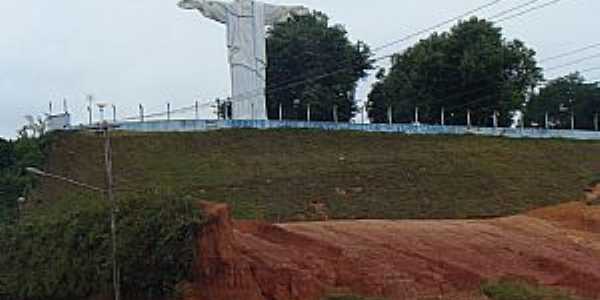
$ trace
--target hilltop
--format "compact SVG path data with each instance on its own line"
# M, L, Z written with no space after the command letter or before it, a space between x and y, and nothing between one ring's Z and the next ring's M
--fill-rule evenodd
M142 194L165 194L226 202L232 206L234 217L241 219L261 219L273 221L297 221L335 219L472 218L512 215L529 209L555 204L580 197L582 189L600 168L600 142L559 140L529 140L468 136L413 136L389 134L300 130L224 130L200 133L147 134L117 133L113 140L116 183L120 199ZM85 133L62 133L53 136L46 167L49 171L100 186L104 185L103 137ZM36 198L49 201L81 193L77 188L45 179L36 192Z

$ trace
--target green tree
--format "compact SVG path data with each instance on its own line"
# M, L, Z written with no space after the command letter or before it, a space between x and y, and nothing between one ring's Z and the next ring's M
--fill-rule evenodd
M358 80L367 76L366 70L372 69L371 53L368 46L362 42L353 43L349 40L346 30L340 25L330 26L327 16L319 12L314 12L306 16L296 16L285 22L274 25L268 32L267 43L268 64L267 69L267 101L268 115L270 119L277 119L279 115L279 103L283 106L284 118L289 119L302 119L306 117L307 104L311 104L311 115L313 120L329 121L333 119L333 108L336 104L338 108L338 116L340 121L349 121L357 110L354 100L354 93Z
M574 73L550 81L533 96L526 106L526 124L531 125L537 125L541 127L545 127L545 116L548 112L549 128L567 129L571 128L571 114L575 114L575 128L593 130L594 128L594 113L600 113L600 86L596 83L586 83L584 78L578 73Z
M17 199L22 196L26 196L28 192L32 189L35 183L35 178L31 175L26 173L24 170L28 166L41 167L44 161L43 144L45 137L39 138L25 136L21 136L15 141L8 141L0 139L0 224L9 221L16 215Z
M10 141L5 140L1 138L0 139L0 170L4 171L5 170L14 165L15 161L14 148L14 144Z
M448 124L466 124L466 110L472 110L472 120L475 125L491 125L493 112L498 112L500 125L506 126L511 124L514 112L520 110L527 99L528 91L542 79L541 69L537 67L534 51L526 47L524 43L518 40L507 41L503 36L501 28L488 21L474 17L467 21L460 22L448 32L434 34L402 52L392 57L392 66L386 74L382 71L369 96L369 117L374 122L387 122L387 107L391 105L394 112L394 122L409 122L413 120L415 106L420 108L420 121L428 123L438 123L442 107L447 110L446 118Z

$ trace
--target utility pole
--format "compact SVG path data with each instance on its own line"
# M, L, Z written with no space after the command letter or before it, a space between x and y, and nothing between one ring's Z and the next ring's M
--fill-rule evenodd
M600 130L599 125L599 114L597 111L594 115L594 127L595 131L599 131Z
M195 119L198 120L199 120L199 102L197 101L195 101Z
M112 105L113 115L113 123L116 123L117 121L117 116L116 118L117 113L117 109L115 104Z
M388 105L388 121L389 125L392 125L393 123L393 110L391 105Z
M114 187L112 161L112 151L110 135L111 126L105 121L102 126L102 131L104 132L105 142L104 152L106 173L106 183L107 181L106 193L107 199L111 206L111 227L112 249L113 273L113 282L114 296L115 300L120 300L120 279L117 255L117 242L116 219L116 215L118 211L117 204L114 195Z
M114 126L107 123L108 122L102 122L99 127L92 127L91 129L96 130L100 129L103 133L105 138L104 152L104 156L106 172L106 189L104 189L69 178L46 172L33 167L29 167L25 168L27 172L40 176L62 181L69 183L73 185L100 193L105 196L111 207L110 213L111 223L111 241L112 245L111 256L112 263L114 300L120 300L121 296L120 289L120 278L117 254L117 240L116 219L116 215L118 212L117 204L114 195L114 184L112 162L112 151L110 135L110 131Z
M311 104L307 104L307 121L310 122L311 120Z
M574 111L571 111L571 130L575 130L575 116Z
M549 129L550 128L549 119L549 115L547 111L545 114L545 129Z

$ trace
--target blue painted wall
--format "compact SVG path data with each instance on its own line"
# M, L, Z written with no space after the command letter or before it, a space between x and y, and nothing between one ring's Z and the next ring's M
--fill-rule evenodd
M403 124L359 124L323 122L290 121L238 120L163 120L159 121L135 122L119 123L119 130L137 132L190 132L238 128L270 129L287 128L315 129L326 130L345 130L369 132L433 135L447 134L458 135L469 134L487 136L497 136L515 138L558 138L582 140L600 140L600 132L576 130L552 130L527 128L523 129L517 128L499 128L454 126Z

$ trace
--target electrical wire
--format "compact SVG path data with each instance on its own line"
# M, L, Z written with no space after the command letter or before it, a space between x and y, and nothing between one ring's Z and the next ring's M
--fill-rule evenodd
M600 43L596 43L596 44L589 45L584 47L573 50L568 51L560 54L542 59L539 61L540 63L554 60L580 53L585 51L599 47L600 47Z
M600 53L593 55L582 58L568 62L564 64L559 65L544 69L546 70L544 71L551 71L567 67L575 65L588 60L598 58L600 57Z
M468 11L458 16L449 19L413 33L406 36L402 38L392 41L377 47L373 49L373 52L377 52L408 40L443 26L454 22L458 20L461 20L470 15L474 13L488 8L498 4L503 0L494 0L483 5Z
M495 20L494 22L499 23L518 17L522 16L526 14L552 5L558 4L560 1L564 1L562 0L552 0L552 1L535 6L526 10L510 16L503 18L499 20Z

